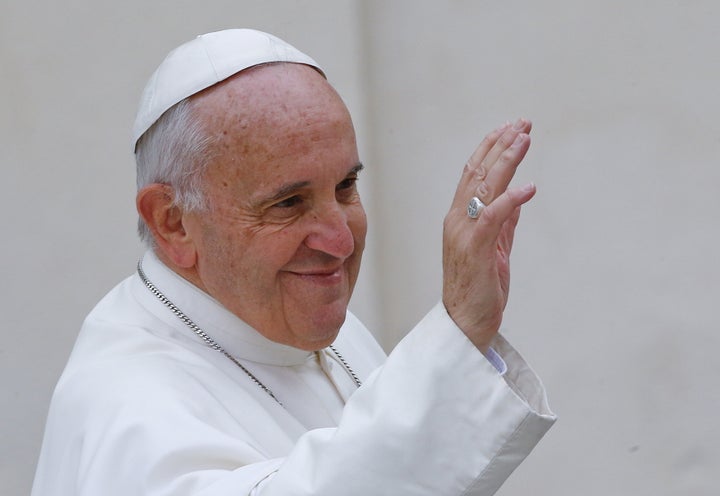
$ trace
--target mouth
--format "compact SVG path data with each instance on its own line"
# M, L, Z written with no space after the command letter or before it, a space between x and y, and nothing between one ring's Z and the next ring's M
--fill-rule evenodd
M342 281L344 273L342 266L332 268L327 268L311 269L299 271L290 271L290 273L304 281L315 284L326 285L333 285Z

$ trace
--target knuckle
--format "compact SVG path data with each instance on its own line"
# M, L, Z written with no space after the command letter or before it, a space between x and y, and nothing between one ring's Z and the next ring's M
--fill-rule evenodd
M493 189L486 181L482 180L476 188L476 194L486 206L489 202L489 198L493 198Z
M503 166L516 166L517 164L516 155L513 149L507 149L500 155L499 160Z
M502 136L501 136L497 142L500 146L504 148L508 148L511 145L515 138L516 137L512 135L508 135L507 133Z
M498 221L499 217L496 209L489 206L484 209L479 219L484 226L488 226L495 225Z

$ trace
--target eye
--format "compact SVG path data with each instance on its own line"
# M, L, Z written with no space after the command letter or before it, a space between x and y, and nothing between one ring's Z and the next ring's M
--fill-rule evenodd
M273 204L273 207L278 208L291 208L301 203L303 199L299 195L295 195Z
M356 176L351 176L345 179L339 183L336 187L336 191L340 191L344 190L353 189L355 186L358 179L359 178L355 175Z

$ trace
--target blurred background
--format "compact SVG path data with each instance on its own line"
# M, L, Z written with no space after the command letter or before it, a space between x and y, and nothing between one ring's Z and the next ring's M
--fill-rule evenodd
M169 50L200 33L231 27L252 27L277 34L316 59L347 102L356 123L365 170L360 184L370 221L369 243L353 307L389 351L441 296L441 224L464 163L483 136L502 122L524 116L534 121L533 144L516 182L536 181L539 194L524 210L513 256L513 287L503 331L543 378L559 422L499 492L501 496L711 495L720 484L720 384L718 307L720 303L718 244L720 237L720 49L720 3L713 0L506 1L462 0L431 2L404 0L156 1L3 0L0 23L0 158L6 175L0 200L2 336L0 344L0 495L17 496L29 494L50 397L85 315L108 290L132 272L142 249L135 235L134 172L130 130L139 96L147 78Z

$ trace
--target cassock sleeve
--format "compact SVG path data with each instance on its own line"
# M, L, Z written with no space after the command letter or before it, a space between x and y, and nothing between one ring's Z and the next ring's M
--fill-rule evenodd
M274 426L270 409L278 407L256 388L234 392L248 425L240 424L224 409L222 399L207 383L219 379L212 374L200 381L204 362L188 360L182 368L168 368L163 357L174 352L159 346L152 356L135 359L134 349L124 350L131 359L118 365L99 358L92 367L67 375L59 383L49 417L46 435L32 496L235 496L250 496L491 495L526 456L554 421L539 380L515 351L501 337L492 345L509 367L502 376L453 323L442 305L438 305L407 335L386 360L347 401L338 427L307 431L291 442ZM289 453L282 457L266 456L269 451ZM109 334L111 329L98 329L100 335Z
M541 382L516 351L500 336L492 345L507 364L508 371L502 376L455 325L443 306L439 303L393 351L386 362L348 401L338 428L311 431L302 437L293 451L281 464L276 472L261 482L252 494L264 496L311 495L335 495L360 496L384 494L441 495L492 495L529 453L554 422L555 417L549 409Z

